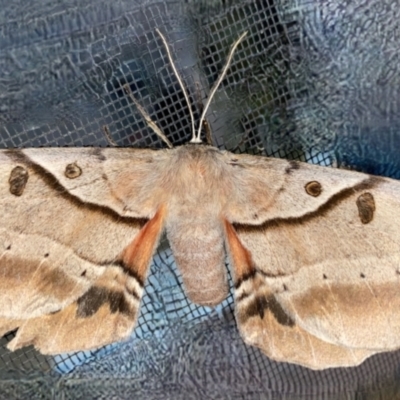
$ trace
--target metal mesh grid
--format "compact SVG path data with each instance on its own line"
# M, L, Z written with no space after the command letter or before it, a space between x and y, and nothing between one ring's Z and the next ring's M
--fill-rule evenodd
M2 147L57 146L108 146L102 127L107 125L115 142L121 146L163 148L163 143L150 131L122 88L127 82L141 104L175 145L187 142L191 134L187 107L160 40L155 31L156 26L166 35L176 63L190 94L196 119L209 88L216 79L232 42L246 29L249 33L236 53L227 77L218 91L207 117L212 128L214 144L234 151L288 158L328 165L342 164L397 176L398 115L396 90L399 80L396 43L400 8L392 1L355 1L339 2L300 0L158 2L154 1L79 1L5 2L0 3L0 78L0 135ZM129 342L105 347L96 351L46 358L30 348L9 353L3 346L12 336L3 337L0 352L0 398L131 398L133 393L139 398L190 398L353 399L398 398L399 352L375 356L359 367L315 372L297 366L273 362L256 349L244 345L235 327L232 294L214 310L190 304L182 290L182 283L167 245L163 242L154 258L143 299L138 324ZM377 53L386 56L379 61Z

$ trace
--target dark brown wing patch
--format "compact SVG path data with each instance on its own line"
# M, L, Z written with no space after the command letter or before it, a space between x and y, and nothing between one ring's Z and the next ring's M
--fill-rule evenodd
M24 168L21 166L17 166L12 169L9 179L10 189L10 193L16 196L20 196L22 195L28 180L29 176L28 171Z
M241 323L245 323L248 319L254 316L258 316L262 319L264 318L264 314L269 310L272 314L278 323L285 326L291 327L295 325L294 321L285 311L274 295L267 296L257 296L246 306L244 311L241 315ZM237 299L238 303L241 299Z
M356 202L359 214L360 219L363 224L367 224L372 221L376 207L375 208L375 203L373 195L369 192L367 192L362 194L358 197Z
M125 298L126 294L120 291L110 290L106 288L93 286L82 296L77 301L77 317L84 318L94 315L102 305L108 303L111 313L119 312L133 318L135 315L135 310ZM138 298L138 294L134 297Z

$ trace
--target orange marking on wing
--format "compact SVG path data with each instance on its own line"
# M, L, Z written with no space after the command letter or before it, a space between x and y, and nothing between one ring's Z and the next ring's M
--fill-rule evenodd
M122 259L127 268L144 280L146 276L147 269L153 254L163 227L163 224L166 213L166 207L162 204L152 219L149 220L142 228L131 244L126 247L122 253Z
M225 230L230 254L234 269L235 269L235 279L237 280L246 275L250 274L254 271L252 258L250 252L244 247L240 241L234 228L231 223L224 219Z

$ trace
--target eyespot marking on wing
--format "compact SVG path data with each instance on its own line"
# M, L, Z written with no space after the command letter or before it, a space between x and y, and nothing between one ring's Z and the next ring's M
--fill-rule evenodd
M308 182L305 186L306 193L310 195L310 196L317 197L322 193L322 186L319 182L315 181L310 181L312 182Z
M28 171L24 168L20 166L17 166L12 169L9 179L10 189L10 193L16 196L20 196L22 195L27 183L29 176L29 175Z
M358 197L356 202L360 219L363 224L367 224L372 221L375 209L375 203L373 195L369 192L367 192L362 194Z
M66 166L65 171L64 173L66 177L70 179L74 179L78 177L82 174L82 169L78 166L76 162L75 163L71 163Z

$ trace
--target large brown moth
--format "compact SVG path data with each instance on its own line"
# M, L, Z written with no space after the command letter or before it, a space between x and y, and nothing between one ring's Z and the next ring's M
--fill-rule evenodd
M16 336L7 346L12 350L32 344L42 353L51 354L95 348L128 337L134 328L149 265L161 234L165 231L182 276L187 296L196 304L214 306L224 300L228 290L224 259L228 253L233 272L237 325L244 340L275 360L300 364L315 369L357 365L373 354L400 348L400 183L394 180L348 171L265 157L235 154L200 143L201 126L213 95L223 78L242 35L232 48L222 74L212 89L196 133L192 116L192 140L185 146L161 150L121 148L59 148L4 150L0 152L0 275L0 334L19 328ZM130 93L131 97L150 126L172 147L170 143ZM160 34L176 73L165 38Z

